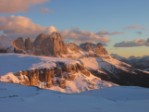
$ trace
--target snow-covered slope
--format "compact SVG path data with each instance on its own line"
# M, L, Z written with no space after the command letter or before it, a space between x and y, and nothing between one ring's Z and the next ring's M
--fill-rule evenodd
M32 86L36 86L40 88L48 89L67 93L73 93L102 88L105 87L110 87L115 85L115 84L101 80L101 79L93 75L86 69L81 65L80 61L74 60L72 59L48 57L40 56L35 56L19 54L1 54L0 57L0 75L1 73L0 81L3 82L10 82L15 83Z
M130 72L131 65L125 63L115 59L109 56L109 58L94 57L86 57L81 59L81 63L82 61L83 63L87 68L95 70L100 69L105 69L110 72L114 72L112 68L112 65L116 67L117 68L122 69L122 70Z
M41 56L36 56L32 55L22 54L6 53L8 54L0 54L0 75L3 75L9 72L16 72L24 70L29 70L43 68L52 68L56 66L56 63L54 62L63 62L67 64L71 64L80 63L77 61L72 59L62 58L51 57Z
M113 82L116 83L123 85L134 85L138 86L149 87L149 73L145 71L142 71L138 69L136 69L132 66L124 62L118 60L109 56L108 58L100 57L85 57L80 59L80 60L84 65L86 67L90 70L93 74L98 76L105 80L108 80Z
M127 87L121 86L91 91L86 92L78 94L65 94L52 91L44 90L39 89L35 87L28 87L20 85L4 83L0 83L0 111L3 112L149 112L149 105L148 107L149 101L149 89L138 87Z

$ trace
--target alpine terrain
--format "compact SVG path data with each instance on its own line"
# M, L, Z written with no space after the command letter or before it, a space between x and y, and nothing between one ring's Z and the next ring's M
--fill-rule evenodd
M19 112L17 111L26 112L34 112L32 111L41 112L50 112L48 111L57 112L59 111L64 112L69 111L76 112L76 111L80 112L84 111L89 112L107 112L111 111L116 112L125 112L124 109L128 112L133 112L131 111L140 112L140 111L145 112L149 111L148 107L149 99L148 95L149 91L146 87L149 87L149 72L141 69L136 68L131 64L119 59L117 59L110 55L101 43L82 43L78 45L74 43L65 43L61 34L57 32L53 32L53 33L49 35L45 34L40 34L33 40L30 38L25 38L20 37L12 41L12 46L9 48L1 48L0 61L0 108L5 112Z

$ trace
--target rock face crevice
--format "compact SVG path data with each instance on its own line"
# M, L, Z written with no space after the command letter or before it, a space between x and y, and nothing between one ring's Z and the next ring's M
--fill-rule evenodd
M21 71L14 74L19 80L19 83L24 85L31 86L36 86L42 88L49 88L53 86L58 86L64 89L66 86L66 80L71 81L75 80L76 75L74 74L76 73L80 73L88 77L90 76L90 73L82 64L78 63L74 64L70 64L68 65L62 62L56 62L56 67L52 68L48 69L50 68L45 68L30 70Z

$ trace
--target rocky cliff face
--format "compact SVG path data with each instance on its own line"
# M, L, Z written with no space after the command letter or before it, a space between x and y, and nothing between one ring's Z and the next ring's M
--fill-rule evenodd
M30 38L26 38L24 44L25 48L27 52L32 52L33 50L33 44Z
M76 76L75 73L80 73L88 77L89 77L91 73L86 69L85 68L82 64L78 63L74 64L70 64L68 65L62 62L56 62L56 67L50 69L46 68L37 69L31 70L21 71L14 74L19 80L19 83L25 85L32 86L36 86L42 88L49 88L53 86L59 86L61 88L65 89L66 85L66 81L72 81L74 80Z
M12 42L13 47L15 48L15 52L20 53L18 52L22 53L25 52L26 48L25 50L25 43L23 38L21 37L18 38Z
M34 54L38 55L42 55L51 56L49 55L54 56L60 56L60 55L65 53L66 52L64 43L63 42L62 38L60 34L55 32L56 33L52 33L51 35L40 34L39 37L38 35L33 44L34 46Z
M78 60L52 57L36 56L31 55L13 54L2 54L4 55L0 55L0 66L2 66L0 69L0 82L4 82L15 83L30 86L35 86L40 88L52 90L59 91L67 93L72 93L81 92L89 90L97 89L105 87L110 87L114 85L113 83L104 81L99 78L95 76L85 68L83 64ZM7 68L6 70L2 69L2 67ZM8 60L9 58L9 62L8 64Z
M37 36L37 37L32 43L30 39L31 38L28 38L24 40L24 39L20 37L13 41L13 47L15 48L15 52L20 53L29 53L37 55L54 56L61 56L59 55L64 54L66 53L66 49L61 36L59 33L55 32L50 35L41 34Z

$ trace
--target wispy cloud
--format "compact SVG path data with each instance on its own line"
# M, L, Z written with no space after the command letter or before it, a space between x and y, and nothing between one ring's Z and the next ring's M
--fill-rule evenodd
M90 31L82 30L78 28L72 28L74 29L66 30L61 31L61 33L65 39L66 41L77 42L75 43L90 42L97 43L98 42L103 43L103 44L108 42L109 40L108 36L99 34L99 32L95 33Z
M49 13L53 13L55 12L51 9L44 7L45 8L41 8L40 11L41 13L45 13L45 14Z
M128 26L124 29L133 30L145 30L147 29L143 26L139 25L131 25L129 26Z
M149 38L145 40L143 39L137 39L129 41L123 41L115 44L114 47L131 47L144 46L148 46L149 48Z
M48 13L49 11L49 9L47 8L42 8L39 10L43 13Z
M23 12L28 10L31 6L45 3L46 2L51 0L0 0L0 13L10 13Z
M99 31L98 34L101 35L110 35L108 36L115 35L121 35L125 33L123 32L117 32L119 31L113 32L103 31Z

